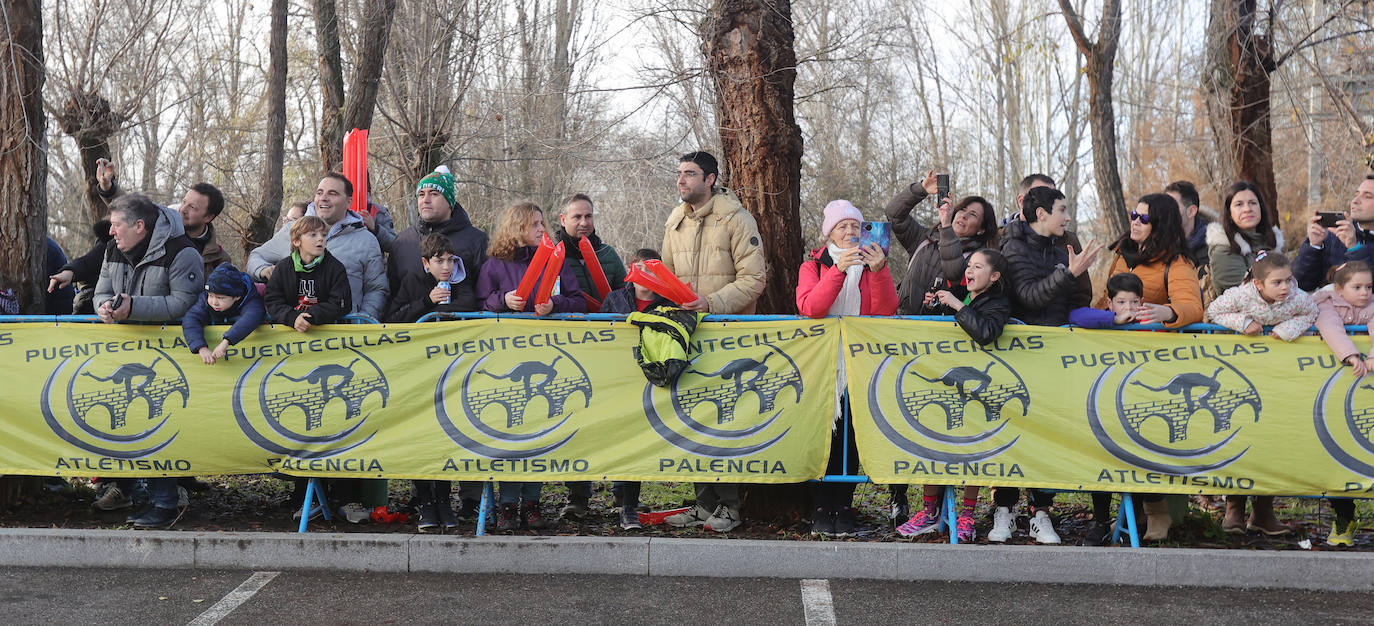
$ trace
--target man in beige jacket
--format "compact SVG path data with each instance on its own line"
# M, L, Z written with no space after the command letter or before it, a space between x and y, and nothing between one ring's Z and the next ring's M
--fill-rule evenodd
M756 222L732 194L716 192L714 186L718 177L718 164L713 156L705 152L694 152L681 156L678 170L677 185L682 204L675 208L667 220L661 253L664 265L683 281L691 285L699 297L684 308L714 314L752 314L765 284L766 267ZM741 524L739 484L696 483L697 504L690 510L667 518L668 523L676 527L701 526L720 532L728 532Z

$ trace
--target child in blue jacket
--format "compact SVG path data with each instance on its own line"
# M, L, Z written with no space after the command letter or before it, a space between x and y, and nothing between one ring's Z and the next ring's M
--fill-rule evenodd
M228 347L239 343L264 321L266 313L263 301L250 277L229 263L218 265L207 279L205 290L187 312L182 321L183 336L191 352L199 355L205 364L212 364L225 357ZM232 323L229 330L225 332L220 342L212 350L207 343L204 332L205 325L222 325Z

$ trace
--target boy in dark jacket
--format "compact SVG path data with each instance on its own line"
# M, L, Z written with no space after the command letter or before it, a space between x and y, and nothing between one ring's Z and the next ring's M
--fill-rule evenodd
M267 284L265 297L267 312L274 321L292 327L299 332L307 332L312 325L335 323L349 313L352 307L351 292L345 267L327 251L325 245L328 229L324 221L316 216L305 216L293 223L290 230L292 254L277 263Z
M228 347L240 342L265 321L266 313L262 299L250 277L228 262L215 267L208 278L205 290L183 318L182 323L183 336L191 352L199 355L205 364L212 364L225 357ZM224 325L235 319L215 348L209 348L204 331L205 325Z
M430 312L464 312L477 310L471 299L461 300L454 298L454 286L464 281L466 274L454 276L455 268L463 265L449 237L439 233L430 233L420 241L421 263L425 272L403 275L395 296L385 316L385 322L415 322Z

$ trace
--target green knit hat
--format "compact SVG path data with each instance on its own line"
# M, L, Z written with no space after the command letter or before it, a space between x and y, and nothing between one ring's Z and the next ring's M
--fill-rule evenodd
M439 165L435 171L422 178L416 189L417 195L421 190L432 189L439 191L447 201L451 209L457 207L454 188L455 184L454 178L446 165Z

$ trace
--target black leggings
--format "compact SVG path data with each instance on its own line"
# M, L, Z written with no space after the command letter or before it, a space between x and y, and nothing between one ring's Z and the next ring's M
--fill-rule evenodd
M829 457L825 473L829 475L846 474L853 475L857 473L859 462L852 422L845 420L846 428L842 430L838 428L833 430ZM816 482L811 484L811 492L814 506L830 513L851 506L856 483L834 483ZM847 449L847 463L844 453Z
M993 494L994 506L1011 508L1016 505L1020 498L1020 489L1015 487L993 487ZM1036 509L1047 509L1053 505L1054 492L1033 488L1028 488L1029 499L1032 506Z
M1114 492L1092 492L1093 514L1093 519L1099 523L1107 523L1113 519L1110 514L1110 509L1112 497ZM1158 502L1163 500L1164 494L1136 494L1136 498L1140 499L1143 502Z
M1355 510L1354 499L1348 498L1330 497L1329 499L1334 513L1337 518L1343 520L1353 520L1355 515Z

